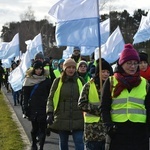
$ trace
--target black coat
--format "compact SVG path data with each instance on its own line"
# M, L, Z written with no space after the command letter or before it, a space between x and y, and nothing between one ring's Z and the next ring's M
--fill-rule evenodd
M112 122L111 115L111 107L112 101L110 87L111 86L110 81L111 80L107 79L103 86L102 96L101 100L101 114L103 122L108 125L115 124L116 128L117 129L112 130L111 132L109 131L111 139L110 148L110 150L148 150L148 143L149 143L148 139L150 128L150 86L147 90L147 94L145 98L145 106L147 114L147 121L146 123L132 122L128 120L129 121L123 122Z
M51 85L51 80L49 79L47 79L39 83L38 87L37 87L31 97L30 95L31 93L34 87L35 86L24 86L23 89L23 108L25 112L27 112L29 119L29 120L34 121L36 118L39 121L45 121L46 119L46 111L47 97L48 97Z

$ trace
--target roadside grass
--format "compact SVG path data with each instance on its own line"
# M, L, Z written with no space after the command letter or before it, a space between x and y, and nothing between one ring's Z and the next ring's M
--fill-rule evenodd
M25 146L25 145L22 139L19 131L18 128L17 124L13 121L11 112L4 98L6 98L2 95L4 94L0 94L0 150L23 150Z

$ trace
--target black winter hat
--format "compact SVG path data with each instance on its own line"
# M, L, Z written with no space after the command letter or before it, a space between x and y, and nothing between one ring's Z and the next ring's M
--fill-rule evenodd
M36 60L33 64L33 68L35 69L39 69L37 68L43 69L43 63L42 62L37 60L37 62Z
M42 52L40 52L36 54L34 58L34 60L39 59L43 59L44 61L44 56Z
M148 64L148 54L145 52L141 52L139 53L140 61L146 61Z
M110 73L111 75L113 71L112 72L112 67L111 66L105 59L101 58L102 68L102 70L108 70ZM99 64L97 59L97 64L98 64L95 71L97 71L94 73L99 74Z

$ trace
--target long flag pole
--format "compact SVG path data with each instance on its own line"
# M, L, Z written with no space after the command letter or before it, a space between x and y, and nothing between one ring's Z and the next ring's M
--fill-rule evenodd
M98 47L99 53L99 73L100 87L100 91L102 91L102 77L101 79L102 72L102 68L101 55L101 43L100 30L100 24L99 20L100 20L98 17L98 37L99 49ZM99 0L97 0L97 14L99 17Z

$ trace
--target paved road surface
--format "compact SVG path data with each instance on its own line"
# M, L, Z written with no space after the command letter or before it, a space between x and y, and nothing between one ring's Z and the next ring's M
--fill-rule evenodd
M31 141L30 130L31 132L31 125L30 121L27 121L29 120L23 118L22 116L22 112L21 107L20 105L14 106L13 105L13 100L12 93L7 93L5 87L2 88L2 89L7 99L9 104L11 104L8 106L12 107L13 112L17 115L14 116L17 116L18 119L21 124L21 128L22 126L25 132L22 132L25 134L26 133L28 139L27 140L27 141ZM58 145L58 135L54 133L50 133L52 134L48 137L46 137L46 141L44 146L44 150L59 150ZM74 146L71 135L70 137L69 142L69 150L73 150L75 149ZM29 142L28 144L30 144Z

